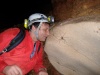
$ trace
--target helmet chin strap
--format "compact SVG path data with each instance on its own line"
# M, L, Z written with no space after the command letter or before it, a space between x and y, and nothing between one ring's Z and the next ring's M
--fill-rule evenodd
M41 21L38 27L34 33L36 37L37 40L39 40L39 30L42 24L42 23Z

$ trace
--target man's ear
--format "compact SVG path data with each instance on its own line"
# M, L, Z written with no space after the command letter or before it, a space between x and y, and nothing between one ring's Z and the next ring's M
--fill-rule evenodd
M32 30L36 30L35 26L33 24L32 29Z

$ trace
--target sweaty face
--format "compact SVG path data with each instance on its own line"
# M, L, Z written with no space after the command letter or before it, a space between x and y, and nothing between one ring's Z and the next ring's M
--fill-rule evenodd
M42 24L39 30L39 40L41 41L45 41L46 39L49 35L49 24L47 23L42 23Z

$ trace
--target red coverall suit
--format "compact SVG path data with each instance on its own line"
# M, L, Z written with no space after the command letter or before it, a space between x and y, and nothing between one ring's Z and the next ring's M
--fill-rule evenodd
M16 47L10 51L5 53L1 55L0 56L0 75L2 75L2 72L5 67L5 66L10 65L16 64L17 65L20 67L24 75L28 73L29 71L33 69L36 73L38 72L40 68L45 68L45 66L43 66L43 57L42 59L43 53L43 47L41 46L39 50L39 52L37 52L39 45L41 42L39 41L37 41L36 50L35 54L31 59L30 56L31 54L34 49L34 43L31 37L30 36L29 32L27 30L25 31L26 33L24 40ZM0 33L0 51L2 51L7 45L8 47L8 45L13 38L18 34L19 30L18 28L11 28L4 31L5 32Z

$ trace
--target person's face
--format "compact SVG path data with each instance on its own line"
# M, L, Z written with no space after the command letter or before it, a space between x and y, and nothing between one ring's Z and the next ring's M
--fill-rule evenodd
M38 35L40 36L38 37L40 41L45 41L46 39L49 35L49 24L47 23L42 23L41 27L40 27Z

